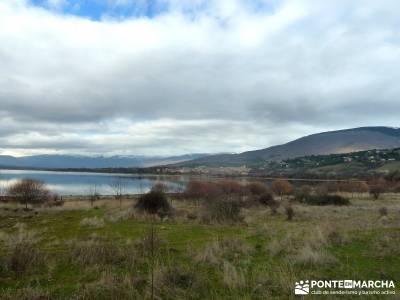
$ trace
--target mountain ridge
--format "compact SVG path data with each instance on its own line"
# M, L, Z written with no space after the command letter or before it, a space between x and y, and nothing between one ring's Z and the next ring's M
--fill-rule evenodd
M318 155L348 153L374 149L388 149L400 147L400 128L380 126L369 126L323 132L308 135L283 144L269 147L264 149L248 151L237 154L212 155L181 163L175 164L175 166L182 167L209 166L209 167L226 166L239 166L243 165L252 166L267 161L280 161L286 159L310 155Z
M66 168L109 168L132 167L150 167L161 164L179 163L185 161L206 156L210 154L196 153L194 154L188 154L173 156L146 156L142 155L134 156L125 155L103 156L68 155L58 154L53 155L51 154L25 156L21 157L16 157L9 155L0 155L0 167L35 168L47 168L51 169Z

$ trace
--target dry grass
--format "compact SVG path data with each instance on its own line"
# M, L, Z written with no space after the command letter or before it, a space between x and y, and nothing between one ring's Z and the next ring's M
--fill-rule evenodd
M150 232L141 233L155 220L159 222L160 218L134 213L132 200L120 210L119 203L113 199L108 203L104 202L105 208L94 212L83 210L82 215L76 212L67 212L68 220L64 222L77 227L78 236L67 244L62 234L54 238L38 240L37 232L28 231L24 225L19 224L14 229L6 227L0 234L0 245L7 251L7 262L12 255L12 246L28 241L33 248L25 247L29 253L22 256L20 250L14 252L16 257L27 257L36 250L38 245L45 245L45 249L54 248L66 250L62 260L50 260L54 267L45 267L39 277L46 278L47 273L56 275L62 263L71 263L71 268L83 273L74 275L82 279L83 284L79 285L79 280L68 278L75 286L66 299L150 299L150 266L154 266L155 299L293 299L293 282L300 279L334 275L341 276L350 271L355 277L366 275L357 270L357 263L348 263L342 256L341 249L348 249L356 259L360 252L358 238L366 243L369 258L375 259L379 267L371 267L371 272L381 272L382 276L392 276L391 263L394 258L393 253L399 253L400 241L397 230L400 226L400 201L385 196L378 201L352 198L352 205L345 207L324 206L309 206L284 199L277 215L271 215L270 211L260 205L240 209L246 221L241 222L206 225L200 223L201 207L192 202L176 200L174 204L175 219L159 226L160 232L151 238ZM4 291L0 299L52 299L47 291L39 287L30 288L28 282L23 290ZM68 199L64 208L38 209L38 217L32 212L5 212L14 219L18 216L32 224L46 224L41 217L54 211L71 209ZM42 256L39 252L29 260L35 262L25 268L26 277L20 277L22 283L25 279L34 280L40 275L36 271ZM91 231L78 226L98 227L98 222L102 228L99 232L110 238L86 235ZM287 222L284 208L289 204L294 208L296 215L292 222ZM363 237L357 233L369 229L385 233L380 236L370 235ZM2 264L5 268L0 273L5 278L18 273L9 271L7 264ZM387 207L387 215L381 217L379 207ZM188 242L192 243L187 252L183 252ZM96 201L95 205L102 205L103 200ZM206 235L198 233L206 229ZM105 217L93 218L94 214ZM50 285L53 292L58 288ZM173 245L172 251L167 245ZM151 259L152 248L154 255Z
M81 220L80 225L84 227L100 228L104 227L105 224L104 219L96 217L93 217L89 218L85 218Z
M271 239L271 240L267 247L267 251L273 256L284 256L290 263L302 265L322 265L335 263L336 259L327 252L326 247L331 244L335 244L336 245L344 243L345 239L343 234L336 228L332 228L328 227L324 228L320 227L316 227L311 233L303 230L293 230L280 239L276 237Z
M214 242L208 243L195 255L195 261L203 263L207 263L209 264L216 265L220 264L223 253L223 251L220 246L220 244L216 241L212 241Z
M224 223L231 224L238 223L242 222L244 218L241 213L241 209L242 209L241 205L238 201L217 199L218 200L213 200L205 201L203 205L202 216L202 221L206 224L211 224L215 223L224 224Z
M2 291L1 298L3 300L50 300L54 299L50 294L50 292L46 290L39 287L28 287L20 289L16 292L10 289L8 290Z
M248 244L237 238L226 238L222 239L217 239L213 241L208 243L201 249L197 252L194 259L198 262L206 263L214 265L219 265L223 264L225 258L235 258L249 256L251 252L251 248Z
M296 254L289 259L295 264L304 265L315 265L313 266L331 264L338 262L336 258L331 255L323 248L316 248L309 244L306 244L298 250Z
M173 265L175 266L158 266L155 270L154 278L155 288L159 294L163 294L166 292L170 294L179 294L178 290L187 290L196 289L201 286L203 281L199 273L192 269L188 267L179 266Z
M74 300L98 300L121 299L141 299L140 294L141 290L143 290L146 283L144 279L138 277L134 277L126 275L118 275L109 271L106 271L101 274L100 279L94 282L84 286L73 296L69 299Z
M11 234L2 234L2 241L5 245L7 249L6 255L2 257L1 263L3 271L11 272L18 276L25 273L32 271L36 268L43 265L45 260L45 254L38 250L37 243L39 242L38 233L34 231L29 231L23 223L17 223L15 232Z
M132 245L120 245L101 237L95 236L91 236L87 241L75 241L71 242L73 245L71 251L71 262L77 264L84 266L93 266L98 265L102 266L107 265L118 265L133 269L135 266L137 259L136 251Z
M227 261L223 261L223 282L225 286L231 289L244 288L246 285L246 276L243 270L234 266L234 265Z

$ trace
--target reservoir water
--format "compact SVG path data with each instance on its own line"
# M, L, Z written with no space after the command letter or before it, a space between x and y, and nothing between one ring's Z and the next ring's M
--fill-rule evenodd
M0 170L0 192L4 192L8 186L21 179L26 178L34 179L43 181L51 191L60 195L90 195L94 190L101 195L110 195L114 194L113 188L117 185L122 187L123 194L135 194L144 193L150 190L153 185L157 183L162 183L166 185L171 192L178 192L184 188L189 178L185 176L170 176L148 175L97 173L69 172L46 171L25 170Z

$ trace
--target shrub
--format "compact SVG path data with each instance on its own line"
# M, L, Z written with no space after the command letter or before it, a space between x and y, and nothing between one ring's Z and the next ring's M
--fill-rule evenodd
M276 214L277 212L278 207L279 209L280 203L277 201L276 201L271 193L265 193L259 197L259 202L264 205L268 206L271 210L272 214Z
M197 272L187 267L178 266L174 266L166 267L156 270L155 277L154 281L159 289L189 289L199 285L199 276Z
M378 200L381 194L384 193L385 189L386 183L384 179L377 179L379 180L374 180L369 183L369 192L375 200Z
M43 258L41 253L37 249L34 245L28 242L23 242L14 245L11 249L11 251L6 259L7 269L15 273L19 274L24 273L33 268L43 263Z
M276 180L272 183L271 188L274 193L282 198L285 195L289 195L293 193L293 186L286 180Z
M222 191L223 194L228 195L242 195L245 193L245 189L239 182L232 180L222 180L224 181L217 182L217 184Z
M15 273L18 275L25 273L35 268L44 264L44 254L37 249L36 244L39 240L36 238L37 234L34 232L26 230L25 224L18 224L16 232L8 235L4 239L9 251L3 258L3 267L7 270Z
M262 205L269 206L274 200L275 202L273 195L270 193L264 193L259 197L259 201Z
M199 181L193 180L194 181L189 181L187 185L184 193L186 197L193 199L215 199L222 195L222 191L220 187L216 183Z
M320 184L316 186L315 190L315 194L321 196L325 195L329 193L329 189L327 185L325 184Z
M48 202L50 198L50 193L43 182L41 181L30 179L22 179L14 184L8 189L7 194L11 197L15 198L19 202L26 205L25 206L27 210L29 204L38 204Z
M150 214L163 214L168 212L172 209L168 201L168 199L165 193L161 191L153 191L153 190L149 192L140 196L135 208L139 210L144 211Z
M349 199L341 196L339 195L330 195L324 194L326 195L311 195L305 198L304 202L307 204L312 205L349 205L350 203Z
M290 221L293 219L294 215L294 210L292 206L287 206L285 207L285 211L287 218L287 220Z
M216 201L207 201L206 208L206 214L205 218L219 222L233 222L242 221L242 216L240 215L241 209L240 205L237 201L219 200L220 201L214 200Z
M381 217L387 216L388 214L388 209L386 207L382 207L379 209L379 213Z
M302 202L304 201L306 197L310 196L312 192L312 187L308 185L302 185L301 187L295 190L295 199L298 201Z
M266 185L261 182L253 182L246 185L246 188L250 195L256 196L260 196L269 192L267 187L266 186Z

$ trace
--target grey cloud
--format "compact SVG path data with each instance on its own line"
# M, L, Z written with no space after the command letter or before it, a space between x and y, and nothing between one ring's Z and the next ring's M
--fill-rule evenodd
M179 153L187 152L238 151L263 147L321 130L367 125L393 125L400 95L397 80L400 76L400 42L397 29L400 9L396 1L388 1L383 4L372 1L336 1L330 3L312 0L296 1L274 1L273 10L256 12L241 1L210 1L195 17L182 14L191 9L182 1L170 1L171 11L153 19L109 20L94 22L75 17L67 17L6 0L0 3L0 133L2 147L13 151L34 149L116 153L121 152L144 153L148 151ZM23 20L18 27L9 27L15 20ZM163 120L168 120L168 126L162 129Z

